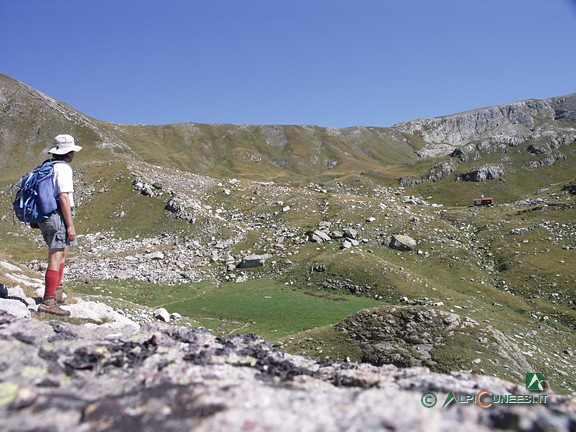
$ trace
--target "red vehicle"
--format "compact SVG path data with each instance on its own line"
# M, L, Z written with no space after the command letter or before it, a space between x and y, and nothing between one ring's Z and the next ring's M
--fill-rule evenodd
M490 206L494 205L494 201L493 198L486 198L482 197L484 198L475 199L474 201L474 205L477 206L489 205Z

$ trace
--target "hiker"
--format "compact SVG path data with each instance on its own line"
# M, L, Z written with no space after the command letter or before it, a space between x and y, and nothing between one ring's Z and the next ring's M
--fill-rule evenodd
M59 305L64 303L63 295L62 278L69 246L77 246L77 236L73 222L73 217L72 213L74 208L73 187L73 173L69 164L73 159L76 152L80 151L82 147L76 145L73 136L66 134L55 136L52 146L47 152L52 155L52 159L65 162L54 164L54 194L58 204L58 209L44 222L39 222L39 228L48 247L48 267L45 274L45 291L42 303L38 306L38 311L64 317L70 315L69 311L62 309Z

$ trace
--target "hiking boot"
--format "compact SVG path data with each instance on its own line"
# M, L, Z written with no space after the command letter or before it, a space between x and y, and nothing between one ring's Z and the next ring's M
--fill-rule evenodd
M71 315L71 312L61 308L56 304L55 297L51 296L52 297L44 297L43 301L38 308L38 312L51 314L62 317L67 317Z
M58 305L61 305L65 303L65 299L63 295L64 294L62 285L58 285L55 290L55 300Z

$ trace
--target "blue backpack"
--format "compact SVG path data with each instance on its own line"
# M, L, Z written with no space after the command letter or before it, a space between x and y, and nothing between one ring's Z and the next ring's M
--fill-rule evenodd
M13 208L17 218L22 222L33 224L37 224L46 221L52 213L56 211L58 207L57 201L54 195L54 185L53 181L54 173L54 164L64 162L62 161L47 161L22 177L21 179L10 187L10 195L12 200L13 194L13 189L17 189L13 204Z

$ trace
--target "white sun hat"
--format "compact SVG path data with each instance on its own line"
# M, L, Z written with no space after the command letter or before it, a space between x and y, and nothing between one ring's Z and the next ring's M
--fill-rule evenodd
M51 147L48 151L48 153L61 155L66 154L70 152L78 152L83 148L75 144L75 139L70 135L66 134L62 134L54 137L53 143Z

